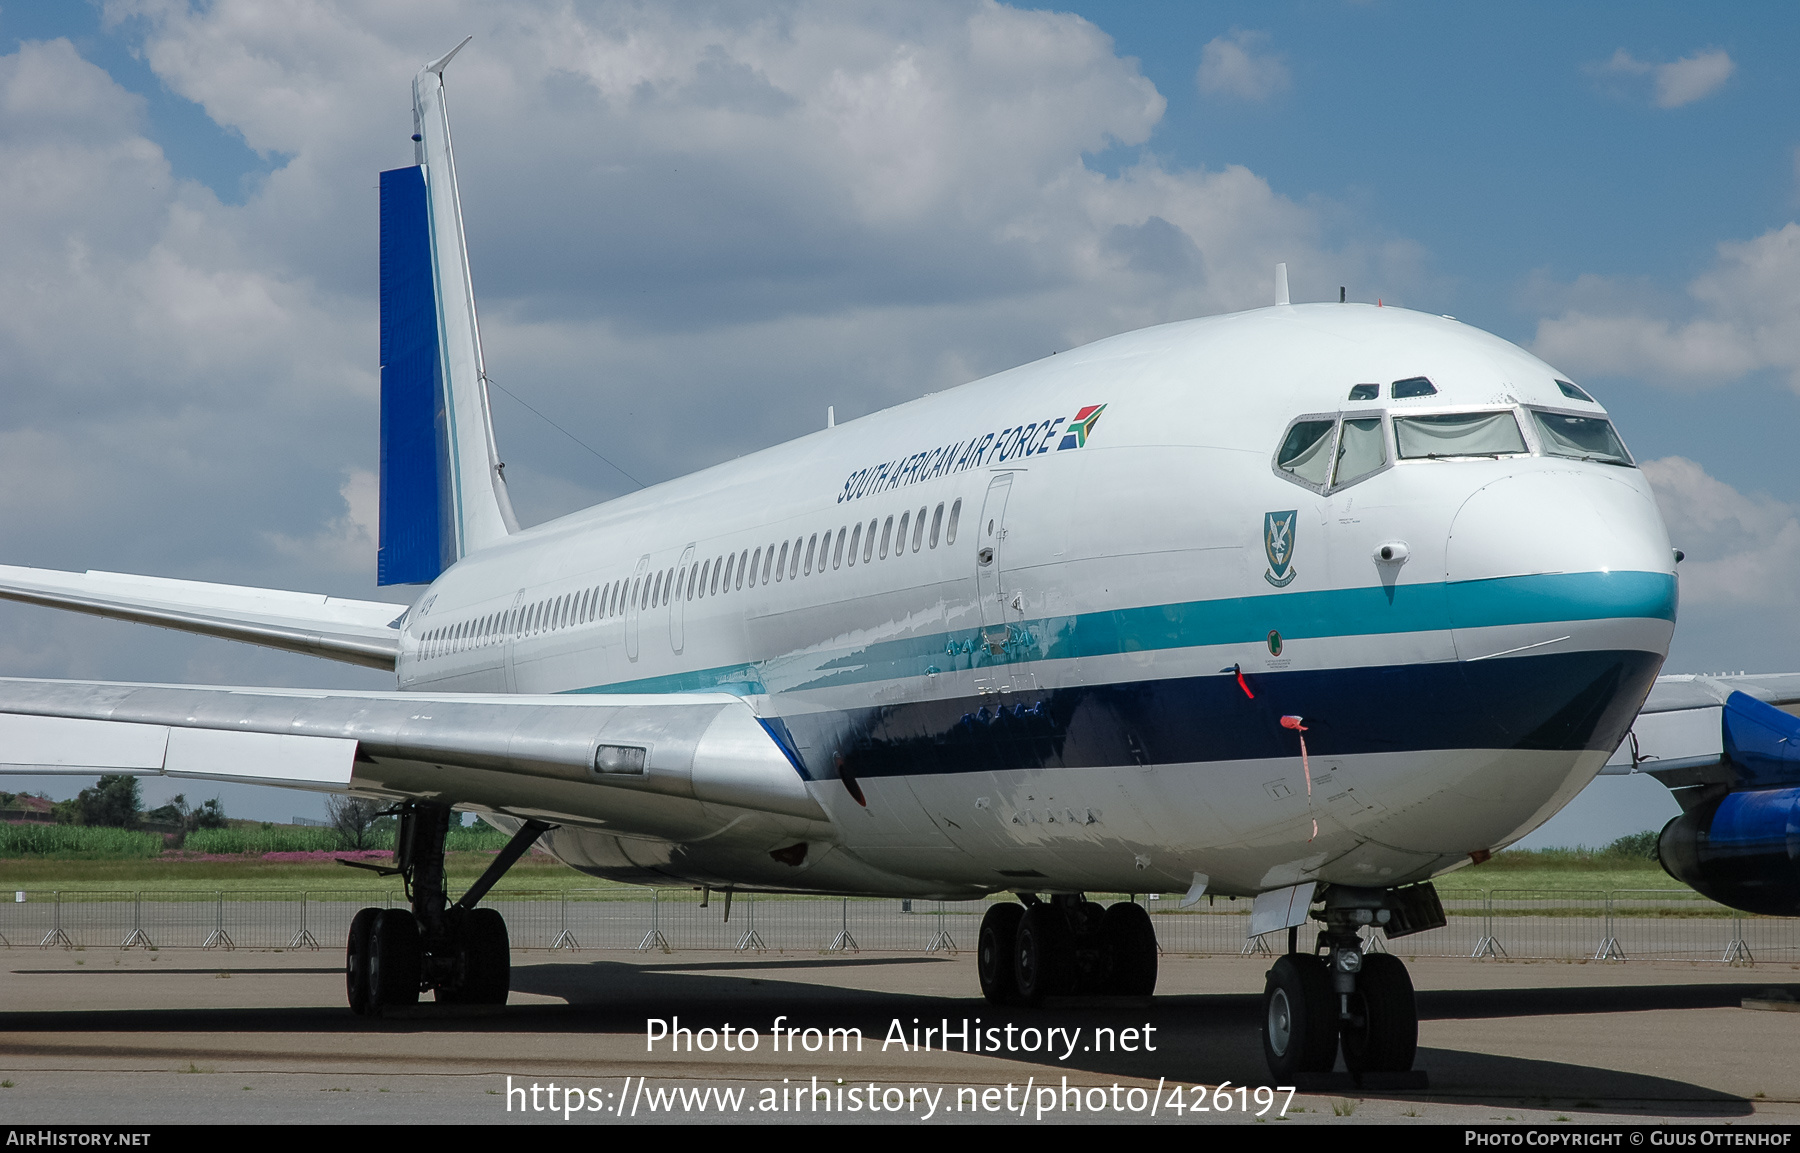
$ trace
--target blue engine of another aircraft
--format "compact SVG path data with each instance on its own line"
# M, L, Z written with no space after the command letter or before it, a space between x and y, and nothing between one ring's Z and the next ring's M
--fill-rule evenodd
M1666 872L1719 903L1759 914L1790 916L1800 914L1800 719L1742 693L1734 693L1726 703L1723 715L1723 751L1743 787L1696 805L1669 822L1659 836L1658 856Z
M1668 874L1720 903L1754 913L1788 916L1800 914L1800 787L1734 791L1679 815L1667 824L1659 837L1658 856Z

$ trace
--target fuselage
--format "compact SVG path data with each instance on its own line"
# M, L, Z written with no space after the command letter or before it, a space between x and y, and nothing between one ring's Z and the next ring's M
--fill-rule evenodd
M1589 434L1606 414L1552 368L1505 341L1444 318L1360 305L1298 305L1172 324L1108 339L891 409L520 532L449 567L407 613L398 668L404 689L480 693L729 693L748 702L831 819L803 866L769 859L785 833L724 829L688 843L568 826L552 844L564 860L602 876L803 889L975 893L1004 889L1130 891L1185 889L1201 874L1212 892L1251 893L1308 880L1387 886L1426 878L1523 837L1585 786L1625 733L1666 655L1676 610L1673 556L1645 477L1627 461L1574 447L1549 421Z

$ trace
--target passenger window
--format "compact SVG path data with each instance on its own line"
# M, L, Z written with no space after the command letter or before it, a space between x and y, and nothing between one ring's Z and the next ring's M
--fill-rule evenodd
M1277 458L1278 468L1309 484L1324 485L1330 465L1330 448L1335 421L1325 420L1299 421L1291 427L1283 442Z
M937 547L945 509L944 503L940 502L934 511L929 540L929 545L933 550Z
M760 545L752 555L749 568L750 585L753 589L757 582L757 570L762 566L763 551Z
M911 516L910 510L901 515L898 531L895 540L895 556L897 557L905 551L906 539Z
M1411 417L1394 417L1394 425L1399 458L1406 459L1520 454L1527 451L1516 420L1511 411L1445 414Z
M1391 385L1390 395L1394 400L1436 395L1438 390L1430 380L1422 376L1395 381Z
M922 507L917 511L912 542L912 551L916 553L921 550L925 525L926 509Z
M801 538L797 537L793 547L793 556L789 562L788 577L793 580L799 573L800 564Z
M1591 396L1573 383L1557 379L1555 382L1562 394L1568 398L1589 403L1596 403Z
M708 591L709 595L717 595L721 574L721 563L723 558L715 558L713 563L712 576L711 582Z
M781 546L780 559L780 563L775 566L775 578L778 582L782 580L787 567L789 552L789 544L784 541Z
M847 529L841 526L837 533L833 554L832 568L836 569L841 567Z
M805 560L804 571L806 575L810 575L812 571L814 557L816 551L817 535L815 534L808 542Z
M660 599L660 605L665 606L671 603L674 587L675 568L671 568L665 571L665 581Z
M1344 421L1338 447L1334 484L1340 486L1349 484L1376 471L1386 463L1385 444L1380 417L1363 419L1348 419Z
M707 561L702 564L698 579L697 596L704 598L707 594L707 586L711 563L711 561Z
M1378 383L1360 383L1352 386L1348 397L1349 401L1368 401L1378 399L1380 387Z
M738 572L734 588L743 588L745 570L748 564L753 563L749 559L750 555L748 549L741 551L738 562Z
M866 563L872 559L875 544L877 527L880 522L876 519L872 519L867 526L867 533L862 552L862 560Z
M946 546L954 545L956 537L962 501L959 497L951 506L949 522L946 531Z
M853 568L856 563L862 535L863 527L859 522L854 528L849 543L849 563Z

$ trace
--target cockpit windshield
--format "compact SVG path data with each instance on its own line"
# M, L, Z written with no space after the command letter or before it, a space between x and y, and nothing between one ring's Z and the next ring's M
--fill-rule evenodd
M1457 457L1522 454L1528 451L1514 414L1510 410L1393 417L1398 456L1402 459L1431 459Z
M1579 416L1532 409L1543 453L1550 455L1628 466L1633 462L1608 420L1596 417Z

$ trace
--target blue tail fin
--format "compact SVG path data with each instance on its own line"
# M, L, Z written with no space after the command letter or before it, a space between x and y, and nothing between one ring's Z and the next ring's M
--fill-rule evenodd
M378 584L427 583L465 554L505 538L517 525L496 454L445 105L442 74L454 51L422 69L414 81L415 166L381 173L381 473Z
M381 173L380 183L381 438L378 585L430 582L455 560L452 534L446 532L440 487L443 453L439 433L443 391L423 168L414 166Z

